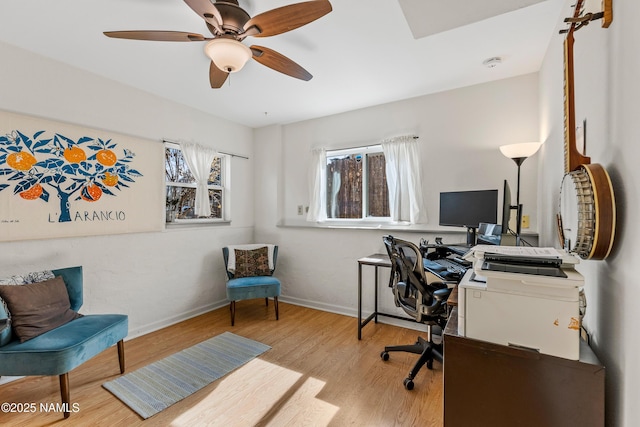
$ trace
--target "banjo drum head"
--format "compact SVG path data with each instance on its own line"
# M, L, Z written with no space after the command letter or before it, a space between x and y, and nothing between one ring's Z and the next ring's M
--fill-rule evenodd
M562 232L564 239L563 245L565 249L580 256L584 259L588 258L594 241L595 219L595 207L594 192L592 186L590 177L584 169L580 168L565 175L562 181L560 196L560 211L562 223Z

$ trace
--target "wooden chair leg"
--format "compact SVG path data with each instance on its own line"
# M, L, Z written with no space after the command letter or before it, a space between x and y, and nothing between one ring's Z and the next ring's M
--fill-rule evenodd
M268 297L265 297L265 304L268 308Z
M125 360L124 345L124 341L120 340L117 344L118 353L120 370L121 374L124 374L125 370Z
M60 388L61 394L61 398L63 406L65 408L64 415L64 419L68 418L70 415L69 409L70 405L70 398L69 381L69 377L67 372L63 374L59 375Z
M232 326L234 326L235 316L235 301L231 301L230 304L231 325Z
M274 298L274 303L276 316L276 320L279 320L279 311L278 302L278 298L276 295Z

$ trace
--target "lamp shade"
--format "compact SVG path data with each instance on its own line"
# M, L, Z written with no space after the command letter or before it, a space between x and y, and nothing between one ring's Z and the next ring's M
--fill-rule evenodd
M205 53L213 62L221 70L229 73L236 72L240 70L252 56L251 50L246 46L240 42L233 39L225 38L217 38L208 42L205 46Z
M514 159L520 158L521 159L525 159L533 155L538 151L542 144L537 142L533 142L529 143L520 143L505 145L499 147L503 155L509 158Z

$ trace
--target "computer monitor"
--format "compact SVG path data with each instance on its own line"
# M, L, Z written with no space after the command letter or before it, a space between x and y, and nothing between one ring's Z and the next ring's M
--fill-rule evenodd
M440 210L439 225L444 226L467 227L467 245L472 246L476 244L476 231L480 223L491 223L495 224L497 220L498 196L498 190L478 190L474 191L440 192Z
M502 225L503 234L507 234L509 231L509 226L511 215L512 206L511 205L511 191L507 180L504 180L503 191L502 217L502 221L501 225Z

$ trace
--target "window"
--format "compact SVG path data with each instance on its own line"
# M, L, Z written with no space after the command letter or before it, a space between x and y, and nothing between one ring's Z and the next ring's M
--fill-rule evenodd
M390 215L389 206L389 195L385 167L385 157L380 145L352 149L328 151L326 152L326 213L328 219L389 219Z
M215 157L212 163L207 185L211 211L211 215L207 217L198 216L195 214L196 180L189 169L179 145L174 143L165 143L166 205L166 214L167 222L187 220L228 220L226 201L228 197L228 156L222 155Z
M407 135L382 140L380 144L353 149L337 150L327 150L323 148L314 148L311 153L311 161L309 173L309 209L306 220L320 223L326 220L365 220L374 219L380 222L410 224L422 224L427 222L426 210L424 206L420 160L421 154L417 136Z

